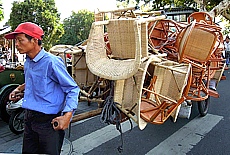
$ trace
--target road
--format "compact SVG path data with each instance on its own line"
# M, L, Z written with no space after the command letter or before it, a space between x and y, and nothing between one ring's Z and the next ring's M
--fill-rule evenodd
M163 125L158 125L148 124L144 130L140 130L134 122L132 129L129 121L122 123L122 140L120 133L116 129L114 125L108 125L100 122L100 116L96 116L92 118L74 123L71 126L71 131L67 130L64 145L62 149L62 154L71 154L78 155L82 154L91 155L139 155L223 155L230 154L230 140L229 142L230 134L230 117L229 115L230 107L229 103L230 99L229 91L230 79L230 70L226 70L225 73L227 80L221 80L216 90L220 93L220 98L211 98L211 103L209 107L209 113L204 117L199 116L197 105L193 104L191 115L189 119L183 118L179 118L175 124L169 118ZM22 135L16 135L10 132L7 124L0 120L0 144L0 153L21 154L22 139ZM123 141L123 150L120 154L116 148L121 145ZM79 109L85 107L84 103L80 104ZM92 103L91 107L96 106Z

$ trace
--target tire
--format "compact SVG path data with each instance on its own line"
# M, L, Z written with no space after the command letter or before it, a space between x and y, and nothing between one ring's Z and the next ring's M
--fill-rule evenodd
M8 123L9 121L10 116L7 112L6 110L6 106L9 101L9 94L17 87L10 87L6 89L0 96L0 116L2 120Z
M205 116L208 112L208 109L210 101L210 97L206 98L208 99L202 101L198 101L198 109L201 117Z
M20 134L24 132L24 109L20 109L14 112L12 112L12 113L9 120L9 127L12 132L16 134Z

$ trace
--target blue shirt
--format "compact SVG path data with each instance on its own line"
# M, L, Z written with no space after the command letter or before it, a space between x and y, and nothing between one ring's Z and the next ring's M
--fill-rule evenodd
M63 61L61 58L45 51L42 49L36 56L34 59L30 59L27 55L24 66L25 80L25 91L24 98L22 106L23 108L37 111L42 112L48 114L55 114L61 111L63 112L67 112L71 111L76 110L78 103L78 96L80 90L76 83L67 71Z

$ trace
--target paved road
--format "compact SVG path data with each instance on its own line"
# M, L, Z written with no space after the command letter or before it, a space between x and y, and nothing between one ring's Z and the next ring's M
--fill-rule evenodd
M95 155L114 155L118 154L127 155L185 155L223 155L230 154L229 140L230 136L230 117L229 115L230 107L229 103L230 99L229 91L230 79L230 71L225 71L228 80L221 81L217 89L220 94L220 98L211 98L211 103L208 115L204 117L199 117L199 115L196 104L193 105L190 119L179 118L175 124L169 119L162 125L156 125L148 124L146 128L141 131L133 122L133 127L130 132L131 127L129 121L122 123L123 139L123 150L120 154L116 148L122 144L121 135L116 129L114 125L108 125L100 122L100 117L98 116L79 122L73 123L71 127L70 137L68 137L68 130L67 132L65 142L63 147L62 154L72 154L76 155L80 154ZM15 135L10 132L6 123L0 121L0 130L1 134L0 139L0 153L21 153L21 145L22 135ZM85 107L83 103L80 108Z

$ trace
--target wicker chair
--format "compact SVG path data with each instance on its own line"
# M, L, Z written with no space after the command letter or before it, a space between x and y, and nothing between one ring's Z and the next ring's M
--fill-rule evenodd
M190 75L191 65L187 64L180 64L169 60L161 62L158 57L151 57L147 62L141 63L139 71L130 78L124 80L120 80L116 81L115 89L114 94L114 98L115 102L119 103L118 108L124 113L135 121L138 125L140 129L144 129L148 123L157 124L161 124L165 122L169 116L173 116L176 120L180 105L184 100L187 92L185 89L188 84L187 82ZM153 79L155 80L148 80Z
M177 39L178 51L178 59L179 63L184 62L192 64L192 72L193 74L191 88L190 92L187 98L189 100L203 100L207 98L209 94L208 93L208 88L210 77L210 70L209 61L211 57L215 50L214 46L215 46L217 40L217 36L216 32L213 31L206 28L203 28L199 26L196 26L196 22L195 20L190 24L179 34Z
M102 78L113 80L125 79L130 77L137 72L138 68L140 64L141 56L141 41L140 28L133 18L132 20L128 20L114 20L94 22L92 25L86 50L86 62L88 67L92 73ZM112 55L107 55L105 46L104 37L103 38L104 32L104 24L108 30L108 36Z
M162 124L166 121L168 117L172 115L174 118L175 122L179 111L179 107L184 100L187 92L185 88L190 84L187 82L191 72L190 68L192 67L188 64L179 64L175 62L171 61L167 61L155 65L154 72L150 84L147 88L143 88L143 92L142 97L140 108L140 115L142 119L153 124Z
M53 46L52 48L50 48L49 52L57 56L60 56L65 62L66 56L65 54L69 53L68 54L78 53L82 51L82 50L77 47L78 46L66 45L57 45Z
M177 42L179 41L179 58L178 56L179 62L181 62L186 59L193 60L202 64L206 62L210 59L211 54L214 52L213 49L215 44L217 40L217 36L216 33L208 29L200 27L195 27L196 21L194 21L183 30L179 36Z
M92 25L86 50L86 62L88 67L92 73L102 78L113 80L118 80L130 78L132 76L137 72L139 67L141 63L141 58L148 58L148 35L147 24L149 20L156 21L164 17L154 17L149 19L133 19L135 18L127 19L113 19L106 21L102 21L94 22ZM108 38L111 52L108 52L105 45L104 37L104 29L106 29L108 34ZM111 56L106 54L111 53Z

